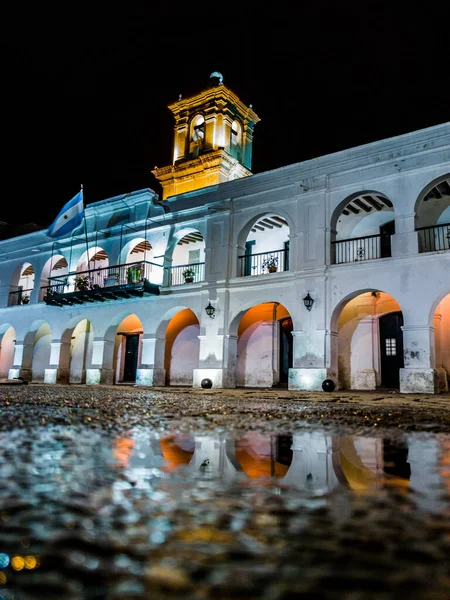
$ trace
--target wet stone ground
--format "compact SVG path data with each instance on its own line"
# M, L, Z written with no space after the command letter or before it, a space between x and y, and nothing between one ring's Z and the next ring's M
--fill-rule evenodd
M301 597L310 600L450 600L450 396L403 395L388 393L296 393L283 390L153 390L128 387L92 388L81 386L4 386L0 386L0 600L168 599L201 600L293 600Z

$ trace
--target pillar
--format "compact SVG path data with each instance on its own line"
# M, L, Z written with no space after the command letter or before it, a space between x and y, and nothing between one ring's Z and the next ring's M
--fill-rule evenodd
M25 374L22 374L22 363L24 350L24 346L23 342L16 342L14 348L14 352L13 365L11 369L9 369L8 376L9 379L13 379L15 378L22 377L28 381L32 378L26 379Z
M144 334L141 339L141 358L140 365L136 372L136 386L164 387L166 374L164 367L164 357L165 339L157 337L155 334Z
M114 341L94 338L92 345L92 355L90 367L86 369L86 385L97 385L101 384L108 385L114 385L113 357L114 353Z
M312 330L310 329L305 331L301 330L293 331L293 367L289 369L288 382L288 390L315 391L322 391L322 383L327 377L327 370L325 366L324 345L324 331L320 330Z
M440 313L436 313L434 317L434 326L435 332L434 336L435 356L435 365L437 376L437 392L448 392L448 385L447 374L442 364L441 337L441 326L442 316Z
M437 374L434 367L435 363L434 348L434 327L424 326L403 326L404 368L400 369L400 393L426 393L431 394L436 393L438 388L437 383Z
M417 255L419 251L418 238L418 234L415 230L415 213L409 213L411 214L399 215L395 215L395 234L391 238L391 254L393 258L399 257L403 258L407 256L413 256Z

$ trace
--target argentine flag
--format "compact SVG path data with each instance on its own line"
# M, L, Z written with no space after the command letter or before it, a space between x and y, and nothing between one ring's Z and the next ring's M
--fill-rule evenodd
M48 229L47 234L50 237L59 237L69 233L81 224L84 215L83 190L80 190L71 200L66 203Z

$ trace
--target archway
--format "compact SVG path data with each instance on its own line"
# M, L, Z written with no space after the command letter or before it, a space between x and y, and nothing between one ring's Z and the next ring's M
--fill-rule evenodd
M395 299L387 293L376 291L355 293L350 299L343 301L336 310L334 317L337 321L338 342L337 347L338 382L339 388L369 390L380 387L399 388L399 371L403 366L403 340L401 328L403 324L401 308ZM336 358L332 352L332 363L335 364Z
M192 230L178 238L172 252L172 263L169 270L170 275L168 285L174 285L203 281L205 277L205 241L201 232L196 230Z
M265 302L249 309L242 317L239 323L236 362L236 381L237 387L271 387L287 383L287 374L292 365L292 321L286 307L276 302Z
M115 341L113 365L114 371L114 379L116 383L122 383L133 384L136 382L137 368L140 363L141 349L141 340L143 333L143 325L139 318L134 314L130 314L121 321L117 328Z
M200 326L197 316L189 309L183 309L173 316L168 325L166 331L165 358L166 385L173 386L192 386L193 382L193 370L198 368L199 356L199 344Z
M447 392L449 388L450 360L450 294L447 294L437 305L433 315L435 355L435 366L437 374L439 392Z
M31 294L33 292L35 279L35 274L33 266L29 262L25 262L14 270L10 283L10 290L8 302L8 306L14 306L29 303Z
M24 337L22 360L20 372L22 377L27 381L39 383L45 381L45 370L49 367L51 348L51 342L52 338L50 325L45 321L39 319L33 322L29 330Z
M48 288L61 293L64 293L67 282L68 263L65 257L61 254L55 254L46 262L41 272L40 279L40 292L39 301L43 301L44 297L48 294Z
M108 256L104 249L98 246L93 246L84 252L79 259L76 269L77 276L74 279L74 285L75 291L79 290L86 289L86 285L91 288L95 286L104 287L105 280L108 276L108 271L109 261Z
M382 193L371 190L359 192L348 197L337 206L333 213L331 220L331 264L338 264L371 260L391 256L391 237L395 232L395 214L393 203Z
M9 378L9 372L12 368L14 363L14 353L16 338L16 333L14 328L8 324L5 324L0 327L0 378Z
M243 229L239 236L238 246L243 248L243 252L238 255L238 276L251 276L265 274L275 271L289 271L289 237L290 229L288 221L281 214L267 213L251 220Z
M65 330L61 339L62 343L61 348L58 380L62 383L66 382L74 384L82 384L86 383L86 372L87 366L91 364L92 356L94 332L91 322L85 318Z
M417 198L415 206L415 225L418 236L419 252L445 251L450 249L450 174L444 174L431 182L424 188Z

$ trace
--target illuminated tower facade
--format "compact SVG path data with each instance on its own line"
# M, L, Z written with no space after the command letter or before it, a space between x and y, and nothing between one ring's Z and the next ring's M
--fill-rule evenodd
M180 97L178 101L168 106L175 118L173 153L173 164L162 168L155 168L152 172L162 185L162 199L251 175L253 134L255 125L260 119L252 109L252 105L247 106L228 88L223 83L222 75L218 72L213 72L210 77L211 86L197 95L184 99Z

